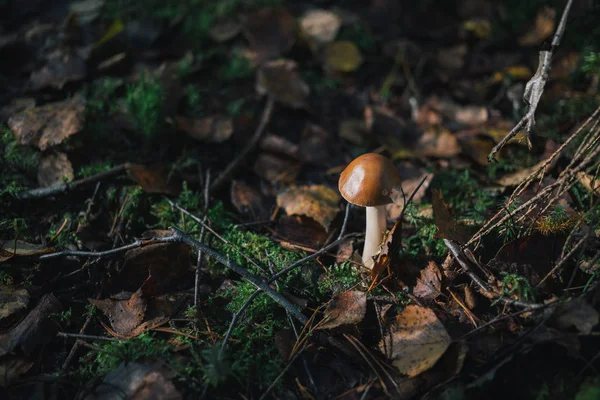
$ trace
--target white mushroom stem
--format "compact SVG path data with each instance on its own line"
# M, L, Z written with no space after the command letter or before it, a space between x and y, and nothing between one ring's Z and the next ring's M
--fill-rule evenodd
M366 207L366 229L365 240L362 257L363 264L368 268L372 269L374 265L373 257L377 254L380 245L384 237L386 229L386 205L380 206Z

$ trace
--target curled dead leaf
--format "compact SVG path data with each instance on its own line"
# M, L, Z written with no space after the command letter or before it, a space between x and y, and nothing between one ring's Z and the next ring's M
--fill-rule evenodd
M299 108L306 107L310 89L308 85L300 76L298 72L297 63L291 60L282 59L268 62L261 66L257 72L256 91L261 95L269 94L276 100L284 104L294 108Z
M391 328L391 333L383 338L379 345L380 350L392 360L395 367L402 373L412 377L416 376L434 366L450 345L451 339L445 328L431 309L415 305L409 305L397 317L395 322Z
M138 326L143 320L146 309L146 302L142 297L142 290L138 289L134 294L122 292L113 298L100 300L94 299L87 299L91 304L99 308L108 318L114 330L119 333L124 334L128 333Z
M417 284L413 290L413 294L417 297L424 299L434 299L440 295L441 291L441 285L442 275L440 269L434 261L430 261L426 267L421 271L420 276L417 280Z
M294 186L285 190L277 195L277 205L285 210L288 215L303 215L312 218L328 230L331 223L338 214L340 197L337 191L329 187L322 185L312 185L308 186Z

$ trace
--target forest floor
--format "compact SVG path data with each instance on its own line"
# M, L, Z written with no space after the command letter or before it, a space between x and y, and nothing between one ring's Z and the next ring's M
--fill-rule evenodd
M566 1L464 0L433 2L290 0L88 0L82 1L0 0L0 391L9 398L256 399L596 399L600 398L600 83L600 5L590 1ZM355 158L370 151L391 158L402 179L402 189L386 207L388 231L372 270L363 267L360 255L364 241L365 209L349 205L337 190L341 171ZM563 37L556 37L562 16L567 15ZM544 74L540 55L548 57L549 75ZM502 142L516 126L515 137Z

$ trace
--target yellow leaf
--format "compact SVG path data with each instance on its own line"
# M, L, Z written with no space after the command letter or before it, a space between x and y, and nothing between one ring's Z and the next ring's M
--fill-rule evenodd
M530 78L533 74L530 68L526 66L518 65L514 66L509 66L505 68L505 70L506 74L511 76L514 79L520 79L525 80Z
M91 48L96 49L116 36L124 30L124 25L121 19L115 19L108 28L106 32Z
M326 66L335 71L342 72L352 72L359 68L363 61L363 58L357 46L351 41L337 41L328 45L325 52L325 60Z
M463 28L467 31L472 32L477 38L482 39L489 39L491 35L492 26L489 20L483 19L471 19L463 22Z
M416 376L434 366L450 345L451 339L445 328L431 309L414 305L408 305L402 313L398 315L389 335L385 336L379 344L379 348L393 361L393 365L402 373L412 377Z

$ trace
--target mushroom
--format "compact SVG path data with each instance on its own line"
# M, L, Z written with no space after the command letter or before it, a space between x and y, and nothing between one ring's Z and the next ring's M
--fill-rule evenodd
M367 268L372 269L374 265L374 258L384 237L386 229L386 212L385 205L394 202L390 197L393 189L399 190L401 183L401 179L395 166L391 160L379 154L373 153L366 153L356 158L342 171L338 185L341 194L349 203L366 208L366 231L362 259L363 263Z

